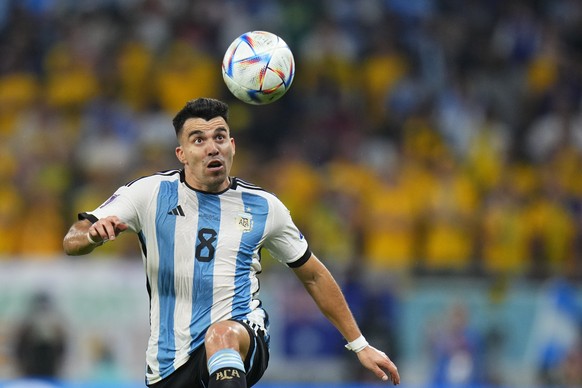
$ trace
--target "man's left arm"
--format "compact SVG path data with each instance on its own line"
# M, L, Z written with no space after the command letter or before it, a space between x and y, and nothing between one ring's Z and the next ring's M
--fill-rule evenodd
M354 342L361 345L363 340L364 346L354 349L362 365L373 372L376 376L384 381L392 381L395 385L400 383L400 379L397 368L385 353L367 344L358 326L339 286L329 271L318 258L313 255L300 267L294 268L294 272L301 281L323 314L338 330L349 343Z

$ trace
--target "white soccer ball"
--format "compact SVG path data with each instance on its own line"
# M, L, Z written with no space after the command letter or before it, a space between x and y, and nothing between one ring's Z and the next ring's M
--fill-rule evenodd
M295 70L294 58L292 52L286 43L278 36L272 33L263 31L252 31L243 34L236 38L227 49L222 64L222 74L226 85L232 94L243 102L256 105L268 104L277 100L285 94L293 81Z

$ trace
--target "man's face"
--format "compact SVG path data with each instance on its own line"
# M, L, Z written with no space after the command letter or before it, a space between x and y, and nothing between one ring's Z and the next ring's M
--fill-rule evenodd
M229 187L229 176L235 152L235 144L234 139L230 137L228 125L222 117L216 117L208 121L201 118L190 118L185 122L179 137L179 145L176 149L176 156L184 166L186 181L193 189L209 192L220 192Z

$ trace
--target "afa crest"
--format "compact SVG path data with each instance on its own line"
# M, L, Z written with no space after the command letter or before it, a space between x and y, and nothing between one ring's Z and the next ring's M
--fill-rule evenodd
M252 214L246 213L239 213L236 217L235 219L238 229L242 231L243 232L249 232L252 230L253 224Z

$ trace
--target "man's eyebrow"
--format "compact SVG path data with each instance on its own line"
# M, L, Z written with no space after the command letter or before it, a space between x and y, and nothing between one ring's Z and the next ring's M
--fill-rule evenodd
M204 133L203 131L199 130L192 130L188 132L188 137L190 137L194 135L200 135Z
M188 137L202 135L206 132L203 131L198 129L193 129L195 130L191 130L188 134ZM219 127L215 129L214 129L213 133L219 133L224 132L228 133L228 129L225 127Z

